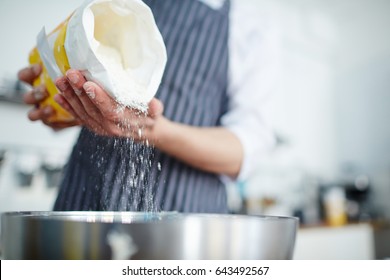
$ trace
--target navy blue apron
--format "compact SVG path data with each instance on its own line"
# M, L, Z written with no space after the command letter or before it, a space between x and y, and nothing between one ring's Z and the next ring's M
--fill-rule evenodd
M86 210L97 211L167 211L221 213L228 213L226 190L218 175L198 170L165 154L154 148L144 144L136 143L130 139L101 137L83 128L71 154L54 208L57 212L69 210L76 211ZM204 127L219 126L221 117L226 112L228 100L227 92L228 62L229 1L225 1L224 5L218 11L197 0L145 0L144 2L151 8L167 48L168 60L162 82L156 95L164 104L164 114L169 120L195 126Z

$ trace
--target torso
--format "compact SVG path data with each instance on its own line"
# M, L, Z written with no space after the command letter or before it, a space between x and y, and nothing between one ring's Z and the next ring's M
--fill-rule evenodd
M168 211L224 213L228 211L225 188L218 175L197 170L159 151L127 139L117 139L97 136L87 130L83 129L72 153L54 210L78 210L147 211ZM164 103L164 115L174 121L196 126L218 126L227 106L228 45L229 13L229 1L226 1L221 9L214 10L202 2L190 0L163 0L145 0L144 2L151 8L167 48L168 60L165 73L156 96Z

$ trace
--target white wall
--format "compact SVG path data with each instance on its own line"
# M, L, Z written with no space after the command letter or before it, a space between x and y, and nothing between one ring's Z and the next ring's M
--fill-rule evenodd
M0 62L0 76L8 75L13 77L18 70L26 65L29 52L35 45L37 34L44 25L48 32L53 29L73 11L76 7L82 3L82 0L58 0L54 1L50 0L0 0L0 35L1 41Z
M390 145L390 126L386 125L386 120L390 115L390 82L388 78L390 71L390 25L390 2L385 0L333 0L329 1L315 0L273 0L273 8L279 10L279 23L282 29L283 69L282 86L277 93L269 113L277 131L289 140L295 152L308 168L324 176L334 177L338 172L343 162L352 161L368 170L377 167L390 166L390 155L383 154ZM269 1L258 1L260 10Z
M288 172L299 170L318 177L326 181L337 181L345 171L368 174L371 178L374 186L379 208L386 208L390 217L390 152L390 127L387 122L390 117L390 18L390 0L279 0L273 1L261 0L256 2L258 10L272 9L277 11L281 34L283 74L281 78L281 85L268 108L267 113L277 133L289 143L280 150L270 155L250 182L251 192L263 192L261 172L267 165ZM289 191L294 191L296 181L292 180L289 190L286 186L288 178L279 172L276 179L272 181L274 192L282 195ZM283 177L286 182L278 189L275 183Z

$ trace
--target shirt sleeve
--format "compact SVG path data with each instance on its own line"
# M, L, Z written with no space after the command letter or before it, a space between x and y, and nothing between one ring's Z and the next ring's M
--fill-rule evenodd
M231 1L229 45L229 81L228 94L229 98L228 111L221 119L221 124L237 136L243 145L244 156L239 175L237 180L246 180L257 166L259 161L265 153L271 150L275 143L275 138L272 130L267 121L264 110L277 85L280 69L280 38L276 20L270 10L259 12L259 9L251 4L245 4L246 1ZM228 178L222 178L225 182Z

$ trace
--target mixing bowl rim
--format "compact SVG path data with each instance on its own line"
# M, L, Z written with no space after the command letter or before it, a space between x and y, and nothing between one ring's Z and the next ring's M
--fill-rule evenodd
M86 217L84 218L92 217L129 216L140 217L144 216L155 217L184 217L207 218L236 219L249 219L272 220L277 221L282 220L299 222L299 218L292 216L267 215L255 214L229 214L207 213L184 213L176 211L148 212L122 211L12 211L1 213L1 216L10 218L14 217L21 218L34 218L38 219L43 218L50 218L67 221L66 217Z

